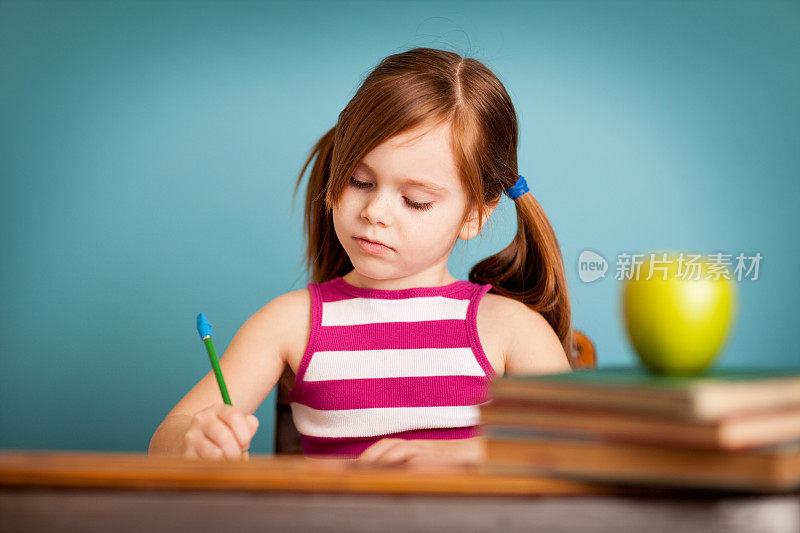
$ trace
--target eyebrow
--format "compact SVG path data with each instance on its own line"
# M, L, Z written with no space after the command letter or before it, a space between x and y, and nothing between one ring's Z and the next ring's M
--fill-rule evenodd
M448 189L432 183L426 182L411 178L406 179L402 180L403 183L422 188L427 189L434 192L444 192ZM363 166L367 169L372 173L375 174L375 172L373 168L369 166L366 162L363 161L359 163L359 166Z

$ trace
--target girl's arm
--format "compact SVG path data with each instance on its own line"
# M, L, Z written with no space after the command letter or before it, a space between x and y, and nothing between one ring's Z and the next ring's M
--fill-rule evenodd
M243 324L220 359L220 367L223 373L233 408L243 414L252 414L263 401L277 382L283 370L291 344L292 335L298 330L298 325L303 323L304 314L309 314L310 304L308 290L298 290L279 296L260 309ZM209 371L176 405L157 428L150 441L149 453L181 453L185 435L195 414L213 405L224 403L213 371Z

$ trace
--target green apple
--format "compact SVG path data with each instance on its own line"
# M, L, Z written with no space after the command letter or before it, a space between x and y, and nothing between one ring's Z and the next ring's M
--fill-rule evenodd
M701 373L713 362L732 329L736 306L736 289L733 281L722 276L717 277L709 268L710 262L702 256L696 272L687 267L687 254L683 255L684 261L679 264L677 253L667 253L667 263L662 253L646 254L637 277L636 272L624 284L622 302L624 320L627 332L636 353L647 368L656 373L667 375L693 375ZM649 280L652 258L655 269Z

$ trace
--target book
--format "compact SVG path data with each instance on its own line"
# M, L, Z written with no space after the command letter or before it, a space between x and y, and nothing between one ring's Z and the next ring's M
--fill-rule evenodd
M755 369L713 368L700 376L682 377L655 375L641 367L607 367L594 369L581 369L566 373L540 375L528 374L505 375L493 379L490 385L490 395L493 400L522 400L554 405L614 410L654 415L684 420L697 420L710 421L747 413L791 407L800 407L800 369Z
M531 431L518 432L519 428L495 428L487 433L487 455L484 469L490 473L502 475L535 475L638 485L767 492L794 490L800 488L800 441L743 452L720 451L602 441L589 438L569 438L564 436L536 435Z
M578 408L502 400L495 400L481 408L481 421L487 430L495 426L509 426L534 429L554 435L594 437L599 440L610 440L624 442L661 444L706 449L731 450L745 450L800 439L800 406L762 412L742 414L715 420L680 420L644 414L598 409Z

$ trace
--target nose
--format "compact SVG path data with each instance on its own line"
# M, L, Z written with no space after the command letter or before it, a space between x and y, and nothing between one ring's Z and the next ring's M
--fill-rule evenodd
M362 209L361 216L371 224L375 225L379 224L385 226L390 224L390 218L388 200L385 195L374 193L375 194L368 195L366 203Z

